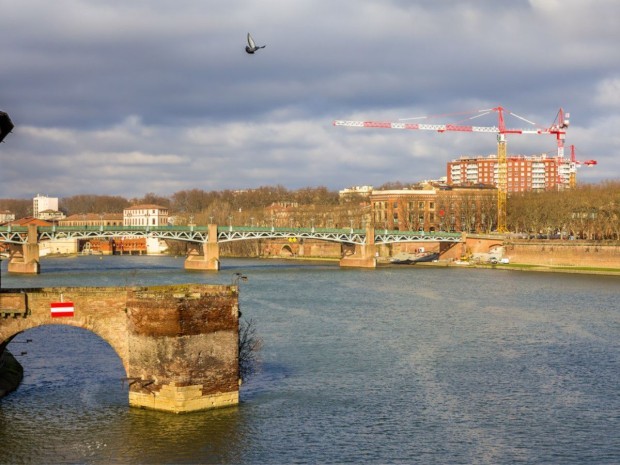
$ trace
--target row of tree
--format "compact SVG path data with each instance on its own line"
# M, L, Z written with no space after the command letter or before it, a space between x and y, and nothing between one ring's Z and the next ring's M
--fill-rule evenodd
M324 187L289 190L280 185L248 190L205 191L200 189L183 190L166 197L149 192L140 198L127 199L120 196L90 195L77 195L59 199L59 209L67 215L89 213L120 213L128 206L140 204L155 204L168 207L171 214L199 224L214 222L218 224L252 225L270 225L300 227L362 227L371 217L367 202L356 196L341 200L337 191L331 191ZM587 239L620 239L620 181L607 181L597 184L582 185L573 190L522 193L510 195L507 204L507 224L510 231L518 233L571 236ZM458 218L451 219L453 209L450 203L437 205L445 214L443 222L456 221L463 230L491 230L495 222L496 210L495 202L488 203L478 219L470 209L480 210L480 205L476 206L474 200L461 199ZM0 210L9 210L18 218L31 215L32 201L23 199L0 199ZM281 215L279 208L286 208L286 215ZM412 222L418 221L418 216L413 215Z
M620 181L608 181L597 184L582 185L573 190L538 192L529 192L510 196L508 200L507 217L508 230L519 233L533 233L537 235L596 240L605 239L620 240Z
M142 197L128 199L120 196L114 196L87 194L76 195L59 199L59 210L66 215L92 213L122 213L123 209L133 205L146 204L154 204L169 208L170 212L174 214L195 215L210 211L223 210L217 205L226 204L231 211L248 210L256 208L263 208L277 202L302 205L337 205L339 201L338 191L331 191L324 187L308 187L290 191L281 185L261 187L249 190L236 190L206 191L199 189L183 190L175 193L168 197L149 192ZM7 210L15 214L19 218L32 215L32 199L0 199L0 210Z

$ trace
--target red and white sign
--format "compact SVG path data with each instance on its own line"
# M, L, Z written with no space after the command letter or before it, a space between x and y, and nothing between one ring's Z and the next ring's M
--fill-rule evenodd
M51 302L50 304L51 318L60 317L74 317L74 306L73 302Z

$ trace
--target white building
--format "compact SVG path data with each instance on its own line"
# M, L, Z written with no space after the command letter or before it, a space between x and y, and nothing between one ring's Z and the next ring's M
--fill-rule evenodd
M164 226L168 225L168 208L151 204L146 204L144 205L137 205L123 209L123 226Z
M9 222L15 220L15 214L11 212L8 210L3 210L5 211L0 211L0 224Z
M58 221L64 219L66 216L61 212L57 210L53 210L51 209L49 210L42 210L38 212L38 218L47 221Z
M42 212L50 210L54 211L58 211L58 198L54 198L45 196L38 194L33 200L33 210L32 214L34 218L40 218L41 211Z
M373 186L367 185L362 186L354 186L343 189L339 191L339 196L340 198L352 196L356 195L364 197L368 197L372 194Z

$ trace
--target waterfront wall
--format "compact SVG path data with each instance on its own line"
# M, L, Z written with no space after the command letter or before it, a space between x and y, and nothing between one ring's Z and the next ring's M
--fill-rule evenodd
M513 263L554 266L578 266L612 268L620 268L620 245L604 245L593 243L580 243L573 241L560 242L556 241L539 241L535 242L506 242L505 247L505 255Z

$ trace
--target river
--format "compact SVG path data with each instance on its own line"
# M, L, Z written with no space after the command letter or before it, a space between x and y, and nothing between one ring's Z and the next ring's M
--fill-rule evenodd
M185 272L181 257L91 257L43 258L40 276L8 275L2 263L2 287L103 286L198 282L229 284L237 271L247 275L249 281L241 283L240 308L244 317L252 319L263 342L260 371L241 387L241 404L232 408L181 415L129 408L122 364L107 343L88 331L64 326L44 326L21 334L8 346L26 370L21 388L0 401L0 463L38 464L63 463L165 463L270 464L315 463L526 464L620 464L620 281L619 277L413 266L387 267L374 270L340 269L336 263L269 260L224 259L220 273Z

